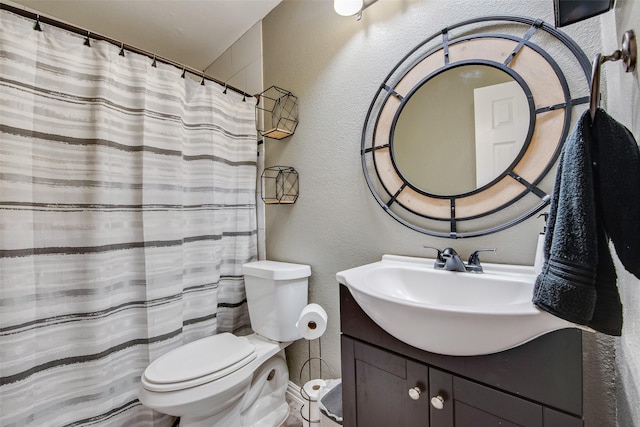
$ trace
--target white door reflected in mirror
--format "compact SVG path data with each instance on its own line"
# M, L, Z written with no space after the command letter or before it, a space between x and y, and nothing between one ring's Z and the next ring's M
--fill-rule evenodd
M513 81L474 89L474 100L476 160L476 184L478 188L487 184L504 172L517 157L522 148L522 141L525 141L529 128L530 122L529 105L525 94L517 82Z

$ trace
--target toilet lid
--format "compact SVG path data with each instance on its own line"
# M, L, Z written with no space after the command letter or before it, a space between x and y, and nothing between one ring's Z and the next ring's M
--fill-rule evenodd
M144 387L152 391L165 391L178 390L203 384L217 379L236 371L256 358L255 347L246 337L240 337L227 333L222 333L186 344L163 355L148 366L143 375L142 380Z

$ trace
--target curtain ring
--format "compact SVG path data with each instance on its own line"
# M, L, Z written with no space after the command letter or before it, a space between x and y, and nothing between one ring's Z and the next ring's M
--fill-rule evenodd
M36 21L33 29L37 31L42 32L41 26L40 23L40 16L38 15L36 15Z

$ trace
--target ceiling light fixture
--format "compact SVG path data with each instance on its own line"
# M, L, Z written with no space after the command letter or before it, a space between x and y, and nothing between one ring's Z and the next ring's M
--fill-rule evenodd
M374 3L379 0L334 0L334 9L337 14L344 16L351 16L356 15L358 21L362 16L362 11Z

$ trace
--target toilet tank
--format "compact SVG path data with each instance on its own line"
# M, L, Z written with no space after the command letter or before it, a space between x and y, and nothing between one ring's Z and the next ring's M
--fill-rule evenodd
M296 323L303 308L307 305L308 297L308 278L312 272L308 265L263 260L249 263L243 265L243 272L245 280L245 288L252 330L260 335L275 341L285 342L297 340L300 336Z

